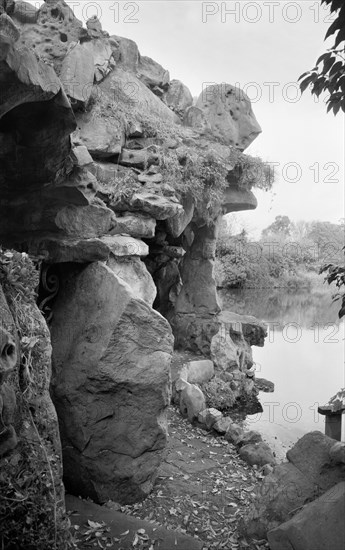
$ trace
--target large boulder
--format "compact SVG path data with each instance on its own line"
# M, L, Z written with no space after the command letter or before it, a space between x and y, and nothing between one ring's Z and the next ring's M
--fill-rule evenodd
M130 286L131 290L135 297L145 301L151 306L152 306L155 299L157 291L154 282L145 265L138 257L133 256L117 257L112 253L108 259L107 264L114 273L121 279Z
M246 520L246 530L247 534L261 538L266 536L268 531L277 527L283 522L289 520L293 512L321 495L345 479L345 464L337 464L331 460L329 453L334 444L334 440L324 435L320 432L315 431L305 435L288 451L287 456L290 462L278 464L274 469L272 473L268 475L258 489L257 499L250 508Z
M288 460L305 475L316 483L324 490L326 490L334 485L339 481L345 478L345 465L338 463L332 461L332 451L335 441L331 438L323 434L319 431L314 431L306 434L301 438L297 442L287 453Z
M224 143L235 147L241 150L246 149L262 131L258 123L252 110L251 103L247 95L240 89L229 84L210 85L204 89L197 100L196 107L200 109L204 115L213 135Z
M139 61L138 70L139 78L146 86L154 91L156 87L160 88L162 91L168 88L170 79L169 71L165 70L161 65L149 57L145 56L140 56Z
M268 533L268 539L271 550L343 550L345 546L345 482L341 482L335 486L313 502L307 505L289 520Z
M187 86L180 81L175 79L170 81L168 89L164 96L164 100L171 109L177 113L182 115L186 110L189 107L193 104L193 98L191 93Z
M117 118L112 118L105 120L100 117L96 117L89 113L79 113L77 119L78 123L78 127L72 136L73 143L77 146L84 145L88 150L92 157L99 159L116 156L120 154L125 141L125 122L121 117Z
M26 20L21 29L21 33L19 44L37 52L37 54L41 59L45 59L54 66L56 73L60 73L62 62L66 55L71 44L76 43L83 37L87 36L87 32L82 26L82 22L75 17L73 10L64 0L50 0L42 4L36 13L33 7L27 10L26 6L19 10L15 10L15 17L23 22L23 11L30 20Z
M109 499L122 502L133 502L146 496L151 489L167 438L166 423L166 410L170 397L170 364L173 341L170 328L166 320L150 308L148 304L135 298L129 286L104 264L95 263L66 272L55 307L52 326L53 364L52 394L58 412L63 448L65 482L68 490L75 494L87 496L98 502L104 502Z

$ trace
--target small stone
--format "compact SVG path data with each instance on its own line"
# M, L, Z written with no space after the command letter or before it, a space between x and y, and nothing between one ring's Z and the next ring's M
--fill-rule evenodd
M221 412L214 408L208 408L203 411L201 415L198 415L198 421L206 426L206 428L210 430L218 420L220 420L223 416Z
M87 146L79 145L72 149L72 158L75 165L82 167L88 165L94 162L86 147Z
M261 472L264 476L266 476L273 472L274 467L270 464L266 464L262 467Z
M207 409L203 410L198 414L198 422L204 425L206 424L207 410Z
M183 385L180 398L180 410L182 415L189 418L190 423L198 417L199 413L206 408L206 403L205 398L203 393L198 386L185 382Z
M242 441L243 437L244 434L243 429L239 424L233 423L232 423L225 434L224 438L228 441L236 445L240 443Z
M233 422L231 418L229 417L222 417L222 418L216 421L213 426L213 429L219 433L223 435L224 434L227 432L230 426Z
M224 418L223 417L222 413L218 410L214 408L209 408L211 409L206 409L208 410L208 414L206 420L206 426L209 430L210 429L214 426L215 422L216 422L222 418Z
M128 127L127 133L129 138L139 138L144 136L144 133L141 124L137 122L131 121L130 120Z
M252 443L257 443L262 441L262 437L260 433L256 431L252 430L249 431L244 433L241 443L243 445L249 444Z
M265 443L261 441L257 443L252 443L242 446L239 452L240 456L250 465L253 466L255 463L259 466L263 466L266 464L275 464L275 459L271 450L269 446Z

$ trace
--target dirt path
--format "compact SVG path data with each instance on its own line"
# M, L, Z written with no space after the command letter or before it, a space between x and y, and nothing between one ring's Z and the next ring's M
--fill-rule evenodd
M181 531L199 538L204 544L205 549L241 550L246 549L254 550L268 548L266 541L254 541L248 542L241 538L238 532L239 521L246 515L249 503L255 495L254 491L262 475L242 461L238 455L234 446L227 442L189 424L174 407L169 409L169 442L165 459L160 468L157 481L153 492L144 502L116 508L123 512L142 519L152 520L167 528Z

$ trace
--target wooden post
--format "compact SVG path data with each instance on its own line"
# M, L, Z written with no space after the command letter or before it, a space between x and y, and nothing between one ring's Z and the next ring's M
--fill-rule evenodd
M342 420L343 414L339 413L331 413L326 415L325 428L325 434L330 437L338 441L341 441L342 433Z

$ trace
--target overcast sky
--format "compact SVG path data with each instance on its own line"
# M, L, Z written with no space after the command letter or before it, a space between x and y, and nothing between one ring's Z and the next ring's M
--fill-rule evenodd
M142 55L150 56L170 71L170 77L182 80L196 97L201 92L205 83L228 83L240 86L252 100L254 112L264 131L245 152L277 164L277 179L273 193L255 192L259 201L258 210L241 214L247 228L256 234L274 220L275 215L288 215L293 221L318 219L337 223L344 215L344 115L327 114L322 98L318 103L307 91L301 99L296 82L300 74L313 67L318 56L325 51L324 36L331 22L328 12L318 1L283 2L273 1L250 2L244 1L215 2L159 0L134 2L92 1L77 0L69 3L82 21L97 13L105 31L135 40Z

